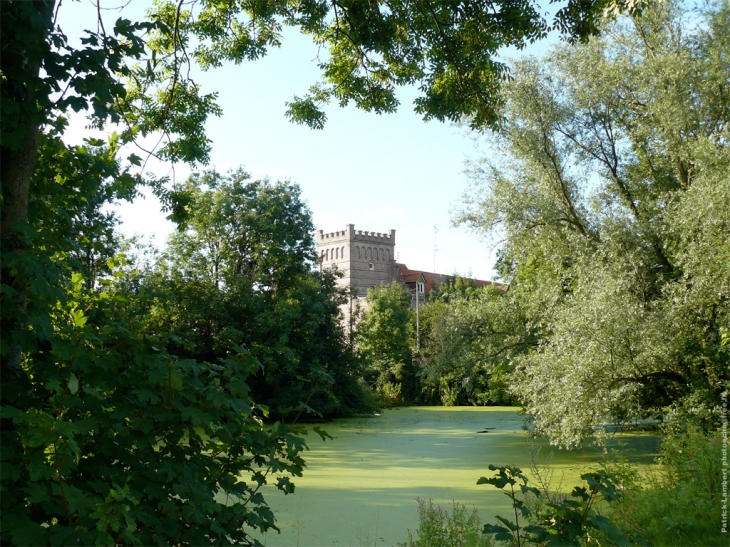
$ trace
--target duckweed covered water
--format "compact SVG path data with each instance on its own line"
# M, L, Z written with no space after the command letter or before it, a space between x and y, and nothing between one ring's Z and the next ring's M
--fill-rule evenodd
M476 486L479 476L492 476L486 466L511 464L519 466L529 474L531 455L528 437L523 429L524 419L514 407L411 407L384 411L380 416L349 418L326 423L322 428L335 438L324 442L312 433L307 440L311 451L305 453L307 468L303 477L294 479L297 492L288 496L270 487L264 493L277 518L282 534L270 533L260 539L267 547L288 546L313 547L340 546L390 546L406 540L406 529L418 527L415 497L433 498L435 503L446 506L454 500L477 507L483 521L492 521L495 514L508 515L511 510L508 498L491 486ZM601 457L601 450L592 447L570 452L553 449L544 439L533 442L533 448L540 448L537 463L545 463L550 456L556 484L562 478L563 490L568 490L580 482L579 475L594 467ZM652 464L657 446L656 436L638 433L614 438L611 442L615 446L619 439L630 444L632 460L644 466Z

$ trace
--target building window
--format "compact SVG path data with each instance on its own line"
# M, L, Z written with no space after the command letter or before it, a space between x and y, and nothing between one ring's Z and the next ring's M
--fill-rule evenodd
M425 290L425 284L426 283L418 281L416 285L417 287L417 292L420 294L424 294Z
M374 265L371 261L371 263L369 263L369 270L374 270Z

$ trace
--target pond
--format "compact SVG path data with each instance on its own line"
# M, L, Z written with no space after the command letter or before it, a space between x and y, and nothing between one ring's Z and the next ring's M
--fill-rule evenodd
M488 485L476 486L478 477L492 475L486 467L491 463L497 465L514 464L529 472L532 453L540 465L550 461L555 485L562 481L562 489L567 491L580 482L579 476L601 460L601 450L587 445L583 450L567 452L554 449L542 438L530 443L517 408L505 407L411 407L387 410L378 416L341 419L325 424L322 428L335 438L323 442L313 433L306 439L311 451L304 453L307 466L303 477L295 478L296 492L287 496L271 487L264 493L277 518L281 533L272 532L259 539L269 547L286 546L314 547L333 546L392 546L407 539L406 528L415 529L418 523L416 497L431 498L443 507L455 500L478 508L482 521L492 521L495 514L509 515L509 501L501 492ZM647 432L614 436L610 444L616 446L620 440L629 444L631 460L643 466L651 465L656 454L657 438Z

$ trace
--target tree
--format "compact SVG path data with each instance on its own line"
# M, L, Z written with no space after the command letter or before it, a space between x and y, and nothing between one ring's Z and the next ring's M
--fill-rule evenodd
M369 410L360 380L359 360L350 352L340 320L339 305L345 301L331 272L317 273L312 269L316 259L311 215L301 199L299 186L287 182L251 181L248 174L240 169L223 176L213 171L193 174L184 187L192 199L185 231L173 234L166 250L151 268L139 290L152 295L135 314L143 325L142 332L150 335L167 333L170 353L212 363L228 357L236 346L246 347L262 364L262 369L250 375L248 382L255 400L270 407L272 416L280 416L283 410L305 402L316 411L330 415Z
M216 363L183 359L165 351L165 335L142 336L132 332L126 311L131 295L117 286L116 277L100 276L95 287L89 287L80 273L70 274L70 286L49 293L38 291L48 308L39 306L37 297L27 308L37 343L27 349L20 366L27 376L6 375L3 382L2 429L3 486L1 543L12 545L80 545L157 544L218 545L228 543L255 544L249 533L251 528L264 531L275 528L275 519L259 491L275 470L277 488L292 493L291 475L301 475L304 463L299 454L304 448L301 429L278 422L271 427L264 426L265 409L252 402L246 379L262 365L243 348L238 348ZM58 252L57 272L75 265ZM47 305L51 296L58 296L54 306ZM119 276L113 260L107 266Z
M427 119L455 120L472 113L475 128L496 123L499 83L506 73L506 66L494 58L501 47L523 47L554 29L571 42L596 34L605 9L639 11L642 3L619 0L583 3L570 0L558 10L551 26L541 17L536 3L524 0L501 3L479 0L455 4L449 1L368 3L308 1L294 6L282 0L271 2L202 2L189 6L167 0L151 6L148 22L133 22L120 18L108 34L100 10L98 31L88 31L82 48L73 50L55 21L60 4L55 0L3 1L2 170L4 205L2 237L10 237L12 224L26 220L30 182L37 158L41 128L56 121L67 108L93 110L92 123L121 122L127 127L121 138L128 142L137 136L161 131L168 141L157 153L170 161L206 161L209 145L202 128L207 116L219 114L212 95L200 95L198 86L187 76L184 67L194 62L207 70L227 61L255 60L280 43L282 24L299 27L330 54L321 64L324 83L313 86L309 96L292 100L288 113L291 120L322 128L326 117L320 106L333 98L343 105L351 101L368 111L391 112L398 106L394 87L419 83L423 94L416 102L416 110Z
M509 307L502 289L493 286L478 288L471 286L457 278L455 282L442 285L439 292L432 296L432 302L422 308L422 353L419 360L421 381L424 393L429 393L436 402L448 406L468 404L511 404L514 398L508 393L510 365L510 358L531 346L534 342L526 331L524 318L515 307Z
M366 377L373 387L390 403L415 400L418 395L418 386L410 346L409 326L411 313L410 308L411 297L396 281L392 283L368 290L365 309L355 335L356 343L369 366Z
M503 161L474 164L473 176L479 183L460 220L483 232L504 238L502 269L510 278L509 305L523 310L539 346L513 358L512 392L521 399L540 433L547 433L555 443L575 447L585 435L603 435L607 416L619 422L662 412L669 406L713 410L728 374L728 353L721 346L722 327L730 321L727 260L730 237L727 209L728 124L730 113L727 90L730 6L724 1L705 9L689 8L670 2L646 10L638 20L621 19L606 29L605 36L575 48L557 47L546 59L525 59L514 66L514 80L506 86L503 131L491 141Z
M493 59L500 46L521 46L546 34L548 27L533 3L522 1L499 5L475 0L462 5L445 2L363 4L359 2L306 2L293 7L287 2L196 2L190 12L182 3L158 2L151 10L147 21L133 22L120 17L112 27L104 22L100 5L98 29L87 31L80 48L73 49L55 22L60 4L53 0L9 0L0 4L3 36L1 101L2 122L2 216L0 228L5 265L15 256L17 264L27 262L28 236L44 219L29 218L29 205L38 188L31 188L38 157L49 157L41 148L65 148L65 161L85 161L85 147L65 147L61 139L66 123L64 115L69 109L88 112L91 125L102 128L112 123L121 126L109 142L112 153L148 134L161 133L163 145L149 152L171 162L206 163L211 145L203 130L207 116L220 114L214 94L202 95L184 68L195 62L207 70L227 61L253 60L265 54L268 47L279 45L282 24L298 26L331 52L330 59L321 64L326 84L314 87L311 96L293 101L288 114L293 120L321 128L325 117L318 105L334 97L343 105L352 100L360 107L377 112L391 112L397 105L394 93L395 86L421 83L424 94L417 102L417 110L427 118L454 119L473 113L473 126L496 123L497 87L506 67ZM4 268L4 342L1 366L17 371L25 345L18 340L27 323L25 307L33 297L25 269ZM629 6L635 11L641 4L616 1L584 4L570 0L557 14L552 27L569 40L582 39L597 32L600 13L607 5L619 11ZM186 194L164 186L165 180L144 179L117 165L112 181L132 189L141 184L151 185L174 221L183 219ZM131 166L141 166L141 158L133 153L126 158ZM75 192L74 183L57 189Z

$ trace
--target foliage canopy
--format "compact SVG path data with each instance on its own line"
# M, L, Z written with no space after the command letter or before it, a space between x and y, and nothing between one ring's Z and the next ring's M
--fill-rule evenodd
M514 80L506 85L503 130L489 141L502 160L498 163L487 159L472 165L471 175L476 183L458 220L483 233L504 239L500 269L511 284L505 314L526 319L526 330L514 323L510 332L527 343L532 336L537 344L506 348L513 367L512 388L534 420L536 428L560 445L577 446L585 435L602 434L609 415L621 422L663 412L670 406L718 411L719 395L728 379L730 356L721 336L730 321L730 188L728 184L730 109L728 98L730 5L724 0L706 8L689 8L673 2L659 4L635 20L621 19L607 28L604 36L574 48L557 47L546 58L520 60L513 69Z
M279 416L303 403L326 415L370 411L360 382L360 360L348 345L340 320L339 306L345 299L336 286L336 275L328 269L320 273L313 271L315 255L311 214L301 200L299 186L286 182L253 181L240 169L224 176L212 171L192 175L184 189L193 197L185 230L172 235L166 249L145 272L139 284L139 292L150 296L141 300L134 319L145 334L169 336L168 349L177 355L212 362L227 358L234 347L243 345L262 363L262 369L251 375L248 381L255 400L270 407L273 415Z

